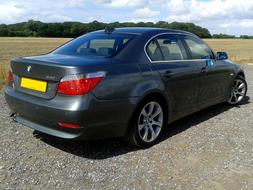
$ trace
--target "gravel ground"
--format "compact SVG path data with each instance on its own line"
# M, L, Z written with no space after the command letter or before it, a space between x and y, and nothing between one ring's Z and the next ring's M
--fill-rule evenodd
M229 107L223 104L212 107L180 120L169 126L166 131L162 142L157 145L145 150L137 150L118 139L88 142L70 142L34 132L12 121L8 116L9 110L2 94L0 96L0 189L120 189L234 189L253 189L253 104L249 102L253 95L253 66L246 66L247 80L249 84L248 98L243 104L237 107Z

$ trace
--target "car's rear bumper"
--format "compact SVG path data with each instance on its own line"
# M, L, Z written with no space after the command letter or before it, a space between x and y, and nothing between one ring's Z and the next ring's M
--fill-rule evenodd
M120 100L106 100L102 101L97 99L91 94L83 96L57 96L50 100L48 100L19 92L15 90L11 87L7 87L5 91L5 97L8 104L14 115L14 119L18 122L33 129L55 136L68 139L93 139L115 137L123 136L126 134L129 120L137 102L137 98ZM57 122L61 122L77 124L82 128L74 129L59 126Z

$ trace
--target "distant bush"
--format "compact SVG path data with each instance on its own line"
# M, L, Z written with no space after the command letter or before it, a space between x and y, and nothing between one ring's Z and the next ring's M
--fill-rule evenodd
M235 35L220 34L214 34L213 33L212 38L221 39L232 39L236 38L245 39L253 39L253 36L246 35L242 35L239 37L233 36Z
M237 37L233 35L221 34L214 34L213 33L212 38L222 39L226 39L235 38Z
M253 36L245 35L241 35L240 38L245 39L253 39Z

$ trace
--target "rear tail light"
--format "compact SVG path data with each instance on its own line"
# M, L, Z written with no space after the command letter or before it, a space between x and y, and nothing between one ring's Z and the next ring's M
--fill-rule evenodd
M14 80L13 74L11 70L8 72L8 80L7 78L9 85L13 85L12 84Z
M80 125L69 123L62 122L58 122L58 125L62 127L65 127L75 129L81 128Z
M102 80L105 76L105 72L103 71L98 72L85 74L81 74L65 76L66 77L62 78L59 84L57 92L62 94L71 95L83 95L88 93L94 89Z

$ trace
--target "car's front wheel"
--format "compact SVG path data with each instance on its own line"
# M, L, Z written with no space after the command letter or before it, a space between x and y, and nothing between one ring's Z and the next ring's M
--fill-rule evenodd
M165 111L162 105L162 102L152 99L148 99L150 100L145 101L140 105L135 113L131 129L129 135L129 139L132 144L139 147L149 147L153 145L158 141L164 127L166 119Z
M238 76L234 81L232 89L230 99L229 97L228 103L231 105L235 105L241 103L241 101L245 98L247 91L247 84L244 78L240 76Z

